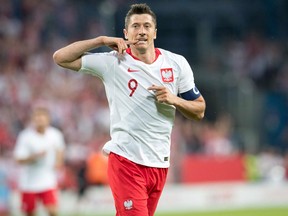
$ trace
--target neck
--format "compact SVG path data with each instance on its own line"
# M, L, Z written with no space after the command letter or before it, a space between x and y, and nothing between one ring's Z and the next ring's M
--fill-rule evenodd
M35 128L38 133L43 134L45 133L46 128L44 127L37 127Z
M142 51L142 50L135 49L134 47L131 47L131 51L133 55L134 56L140 60L141 61L147 64L152 64L155 60L156 56L155 51L155 47L153 46L149 47L151 48Z

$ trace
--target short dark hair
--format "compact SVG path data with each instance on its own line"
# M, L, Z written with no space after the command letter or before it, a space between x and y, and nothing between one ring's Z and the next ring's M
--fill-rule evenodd
M157 26L156 17L155 13L153 12L149 6L145 3L140 3L142 4L135 4L131 5L130 9L127 13L125 19L125 26L126 30L128 28L128 24L130 20L130 17L135 14L148 14L152 16L153 21L155 25L155 27Z

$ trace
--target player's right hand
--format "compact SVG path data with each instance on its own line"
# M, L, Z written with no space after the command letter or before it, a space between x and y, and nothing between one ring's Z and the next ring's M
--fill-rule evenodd
M44 155L45 157L46 151L44 150L39 152L38 152L34 154L34 158L37 159L39 159L43 157Z
M103 43L106 47L107 46L121 54L123 54L125 50L130 46L128 45L132 45L138 42L139 41L126 41L122 38L112 37L103 37Z

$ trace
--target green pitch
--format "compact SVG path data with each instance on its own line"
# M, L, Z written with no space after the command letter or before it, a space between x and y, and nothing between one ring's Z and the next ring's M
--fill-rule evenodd
M203 212L185 213L169 213L157 214L154 216L288 216L288 207L287 208L283 208L255 209L239 210L223 211Z
M200 212L180 213L158 213L154 215L157 216L288 216L288 205L287 208L273 208L253 209L233 210L204 212ZM101 216L99 214L96 213L92 215L85 215L81 214L75 215L70 215L69 216ZM105 216L113 216L115 215L106 215ZM60 216L64 216L64 215L62 215Z

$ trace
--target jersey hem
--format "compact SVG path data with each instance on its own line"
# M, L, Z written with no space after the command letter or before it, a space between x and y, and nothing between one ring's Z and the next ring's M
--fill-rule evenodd
M167 164L169 165L158 165L145 163L129 158L127 155L123 154L121 153L123 152L119 152L114 150L103 149L103 151L105 155L109 155L111 152L118 155L123 157L131 161L132 162L136 163L136 164L148 167L157 168L168 168L170 167L170 163Z
M58 190L59 188L57 185L55 186L49 187L42 189L27 189L23 188L22 190L21 186L18 190L23 193L23 192L26 193L24 192L29 193L40 193L52 190Z

